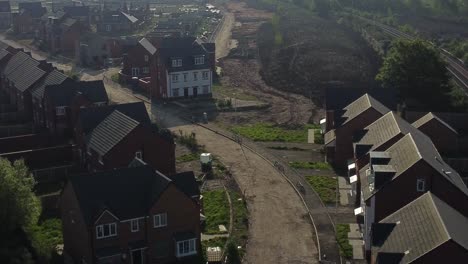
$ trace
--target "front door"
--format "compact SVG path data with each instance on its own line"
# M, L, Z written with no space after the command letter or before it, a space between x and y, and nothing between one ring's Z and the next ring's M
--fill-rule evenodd
M143 264L143 250L141 249L137 250L132 251L131 258L132 256L132 262L130 263L135 264Z
M198 87L193 87L193 97L197 97L198 93Z
M184 88L184 96L186 99L189 95L189 93L188 88Z

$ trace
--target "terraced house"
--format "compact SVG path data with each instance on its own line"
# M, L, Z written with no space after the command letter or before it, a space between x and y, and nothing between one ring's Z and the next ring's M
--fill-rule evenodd
M200 208L198 200L199 191L194 177L186 178L182 181L170 178L146 165L71 177L64 189L61 200L61 213L63 228L64 249L65 259L80 263L127 263L132 264L155 263L194 263L201 249L200 240Z

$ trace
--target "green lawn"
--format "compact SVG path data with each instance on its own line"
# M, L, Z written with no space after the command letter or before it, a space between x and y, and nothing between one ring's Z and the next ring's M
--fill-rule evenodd
M220 233L218 225L224 225L229 229L229 219L230 215L229 210L229 205L226 194L224 190L217 190L213 191L203 192L203 201L204 211L206 218L204 234L216 234Z
M344 257L348 259L352 259L353 255L353 252L352 247L349 243L348 234L350 232L350 228L348 224L337 224L336 227L336 231L337 241L339 246L340 254Z
M318 194L324 203L335 203L337 198L336 191L337 193L337 179L335 178L324 176L306 176L306 179L308 182L312 187Z
M231 128L232 131L255 141L260 141L271 142L275 141L280 142L293 142L306 143L307 139L308 129L315 127L314 125L306 125L294 128L281 127L273 124L265 123L258 123L253 125L248 125L236 126Z
M314 169L327 170L331 169L331 165L325 162L289 162L289 166L296 169Z

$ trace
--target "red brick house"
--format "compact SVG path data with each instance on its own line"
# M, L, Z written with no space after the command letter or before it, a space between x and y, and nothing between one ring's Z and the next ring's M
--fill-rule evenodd
M130 33L138 28L139 20L135 17L129 14L119 11L114 11L106 10L101 13L100 19L97 23L97 32L104 33L113 34Z
M155 58L156 49L146 38L142 38L137 44L129 48L123 59L123 67L120 73L120 79L126 81L130 81L134 77L141 78L150 76L150 70L151 64Z
M41 2L19 2L18 5L18 13L13 13L13 29L15 33L20 34L26 34L33 35L37 38L40 30L41 21L41 17L47 12L46 8L42 6Z
M79 120L75 130L76 140L80 149L82 163L87 167L89 171L98 171L116 168L127 167L136 156L141 159L154 168L168 175L175 174L175 144L171 135L165 130L160 130L151 124L147 111L143 103L133 103L131 104L114 105L92 109L83 109L80 111Z
M464 263L468 258L468 242L467 238L468 230L468 218L430 192L426 193L374 225L372 227L372 255L370 263L414 263L435 264L448 262L453 263Z
M455 154L459 152L459 134L455 129L432 112L430 112L425 115L419 119L412 124L421 131L430 137L432 141L436 146L439 152L443 154Z
M468 217L468 190L458 173L445 163L428 137L420 134L409 133L383 152L371 152L369 164L360 169L359 174L361 185L361 207L355 210L356 215L364 214L364 234L366 250L370 252L370 234L372 224L380 221L425 193L429 191L464 215Z
M152 97L166 99L205 97L211 96L213 79L215 70L215 47L213 43L203 43L192 37L184 37L180 38L164 38L155 44L157 61L151 69L151 91Z
M60 13L47 17L47 21L44 26L43 39L47 46L47 48L50 52L55 53L61 52L71 54L75 51L76 45L80 38L82 33L86 30L86 26L80 21L76 19L69 17L66 13L60 12Z
M197 187L183 188L187 190L197 190L187 195L176 181L169 178L148 166L135 167L118 169L90 174L73 176L65 186L61 196L61 213L63 229L64 249L65 259L80 263L127 263L131 264L156 263L191 263L196 260L201 251L200 234L200 207L196 197L200 195ZM196 186L195 178L183 182Z
M71 81L66 75L57 70L54 70L48 74L38 85L31 90L32 98L32 102L33 122L37 128L45 128L46 126L45 112L44 97L45 87L51 85L58 85L64 83L62 82Z
M325 143L326 157L328 162L340 168L341 168L347 165L349 160L353 158L353 137L356 132L360 131L390 111L388 108L367 94L365 94L347 106L341 111L333 111L334 117L331 119L327 118L327 122L333 122L333 129L329 130L325 135Z
M45 86L43 99L44 109L44 121L49 132L58 136L71 137L73 136L73 129L76 122L79 110L83 107L96 107L108 105L109 100L104 85L102 81L74 81L68 78L67 80L57 85L51 85Z

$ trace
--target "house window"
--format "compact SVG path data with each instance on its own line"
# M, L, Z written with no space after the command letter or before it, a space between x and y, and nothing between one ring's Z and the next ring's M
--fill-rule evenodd
M99 154L98 160L101 165L104 165L103 159L101 154L100 156Z
M147 67L143 67L143 73L147 74L148 72L149 74L149 68Z
M188 240L177 242L177 257L182 257L196 254L197 253L196 248L196 239L191 239L189 240Z
M96 226L96 235L97 239L99 239L116 236L117 235L116 224L117 223L112 223L108 224L105 224Z
M178 97L179 95L179 89L177 88L175 89L173 89L172 92L172 96L174 97Z
M198 77L198 73L196 72L194 72L193 75L194 81L197 81Z
M56 114L57 116L61 116L65 115L65 107L56 107Z
M183 73L184 82L187 82L188 73Z
M199 65L204 64L204 56L196 56L195 59L195 65Z
M144 59L146 63L147 62L149 61L149 56L148 55L144 55Z
M135 155L136 157L137 158L142 159L142 151L137 151Z
M179 82L178 81L178 74L174 74L170 76L172 76L171 79L172 77L172 82L175 83Z
M204 71L202 74L203 81L204 80L208 80L209 76L209 72L208 71Z
M182 59L173 59L172 62L172 67L181 67L182 65Z
M160 213L162 214L158 214L154 215L154 228L163 227L167 226L167 213Z
M138 76L139 74L139 68L132 68L132 76Z
M417 191L420 192L424 192L425 190L425 179L417 179Z
M203 93L204 94L208 94L209 92L209 86L208 85L204 85L203 87L202 85Z
M131 232L138 232L139 230L139 224L138 219L134 219L136 220L131 220L130 224L131 226Z
M109 32L110 32L112 28L111 25L106 25L106 31Z

